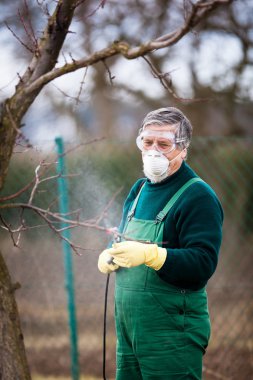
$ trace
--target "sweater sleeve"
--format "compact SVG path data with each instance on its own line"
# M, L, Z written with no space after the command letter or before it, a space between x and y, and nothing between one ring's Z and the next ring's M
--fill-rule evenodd
M178 243L176 248L167 248L167 258L162 268L158 271L158 275L165 281L174 285L191 289L196 290L205 286L207 282L214 272L217 265L222 236L223 213L221 205L213 191L202 185L193 185L198 187L198 191L189 190L190 194L185 197L183 196L179 206L175 208L173 221L178 237ZM165 234L170 232L164 231Z

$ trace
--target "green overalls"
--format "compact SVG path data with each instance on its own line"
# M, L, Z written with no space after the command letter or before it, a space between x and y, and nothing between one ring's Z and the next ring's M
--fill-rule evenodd
M115 315L117 338L117 367L116 380L171 380L202 379L202 358L208 343L210 332L210 324L205 287L197 292L178 288L163 281L155 271L145 265L132 268L120 268L116 273L115 302ZM193 183L201 179L193 178L184 185L171 199L165 207L157 216L155 220L142 220L134 218L134 215L140 192L136 198L128 215L128 220L123 231L125 239L129 238L138 240L156 242L160 247L166 237L163 236L164 222L166 216L181 194Z

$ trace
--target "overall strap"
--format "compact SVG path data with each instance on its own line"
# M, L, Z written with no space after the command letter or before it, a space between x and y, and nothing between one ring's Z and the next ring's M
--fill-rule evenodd
M195 177L197 178L193 178L188 181L175 193L165 206L162 211L160 211L156 217L156 221L157 223L162 222L162 221L166 216L170 210L179 198L189 186L190 186L194 183L199 182L204 182L201 178Z
M137 196L136 197L129 212L127 216L128 221L130 221L134 215L137 204L141 193L143 188L146 181L142 181L144 182L140 185Z

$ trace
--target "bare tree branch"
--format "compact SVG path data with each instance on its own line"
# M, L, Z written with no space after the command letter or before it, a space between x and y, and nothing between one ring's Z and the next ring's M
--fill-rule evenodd
M31 204L25 203L20 203L16 202L18 203L14 203L4 204L0 205L0 209L11 209L18 208L29 209L35 212L47 215L51 217L57 221L67 223L71 225L76 226L91 228L94 228L101 231L106 232L107 232L108 229L104 227L100 226L95 223L91 223L83 222L78 221L65 218L56 213L40 208Z
M116 227L112 227L110 228L99 225L97 222L79 221L77 220L64 218L63 216L58 213L54 213L36 206L23 203L14 203L10 204L0 205L0 209L15 209L13 208L29 209L33 211L39 215L43 220L45 220L49 228L53 230L60 238L68 242L75 253L79 254L78 249L87 250L91 250L78 245L77 245L62 235L60 232L64 230L71 229L79 227L91 228L103 232L112 236L113 240L120 239L135 241L144 242L143 240L135 239L132 238L123 233L120 233ZM55 226L55 222L63 222L69 225L65 227L58 230ZM168 242L162 241L156 243L160 244L164 244ZM25 230L20 228L18 231ZM52 219L52 220L48 218L49 215ZM10 232L14 232L10 230Z
M23 193L27 191L36 181L37 177L35 172L35 177L26 185L15 193L10 195L5 196L0 198L0 202L11 200L18 197L19 196ZM73 151L75 151L81 147L97 142L99 142L105 139L105 137L99 137L101 138L96 138L79 144L65 151L62 155L63 156L67 155ZM56 163L57 162L46 163L44 159L43 161L40 162L39 166L43 166L43 170L42 170L40 175L44 175L49 169L52 165ZM40 179L40 183L45 181L49 179L55 179L59 177L59 175L55 175L55 176L48 177L41 180ZM77 175L79 174L69 174L65 176L63 176L69 178Z
M61 177L62 174L53 175L43 178L42 175L45 174L49 167L57 162L49 163L45 160L41 160L35 169L35 176L32 182L14 195L17 196L29 188L33 185L28 202L26 203L0 204L0 209L7 209L16 208L21 211L19 216L20 222L18 228L14 228L5 220L0 213L0 219L2 223L0 227L8 231L15 247L18 247L22 232L26 231L33 227L26 225L23 216L24 210L29 209L36 213L41 218L45 221L47 226L63 240L65 240L70 246L73 251L78 254L80 250L88 250L88 249L76 244L61 234L63 231L79 227L94 228L98 230L103 231L106 233L111 233L110 229L103 227L99 224L105 217L108 210L112 205L115 199L122 189L121 187L113 196L99 216L91 222L89 221L80 221L80 209L64 214L56 212L52 212L51 209L53 203L58 200L58 197L51 202L47 208L43 209L34 205L33 203L35 196L40 184ZM81 146L92 143L89 141L68 150L63 154L65 155ZM57 227L58 222L59 224L65 223L67 227ZM13 199L14 196L9 196L1 200L8 200ZM64 177L72 177L77 175L75 174L68 175L64 175ZM70 219L70 216L75 216L75 218ZM93 142L99 140L96 139L91 141Z
M68 229L72 229L78 227L82 227L95 229L105 233L114 236L116 230L108 228L102 226L95 222L91 223L86 221L81 221L67 218L58 213L54 213L48 210L43 209L28 203L14 203L12 204L4 204L0 205L0 209L12 209L17 208L22 210L26 209L30 209L41 217L47 224L49 228L53 231L62 239L68 242L75 253L80 254L77 250L91 250L78 245L77 245L62 235L61 232ZM19 228L14 231L12 230L10 225L2 218L0 213L0 218L4 226L9 232L13 242L15 246L17 246L17 242L14 237L14 232L18 232L20 235L21 231L29 230L29 227L24 227L23 221ZM58 229L54 226L56 222L65 223L68 225L66 227ZM19 242L20 237L19 235L18 240ZM0 225L0 227L4 227Z
M91 54L89 57L81 59L71 63L67 63L63 66L48 72L31 82L25 89L25 93L27 94L37 90L56 78L84 67L91 66L100 61L103 61L107 58L117 55L121 55L130 60L143 56L155 50L157 50L174 45L177 42L202 20L208 14L218 6L231 3L234 0L215 0L206 2L205 0L198 0L192 7L183 25L179 28L168 34L166 34L152 41L149 41L137 47L131 47L127 42L119 41L114 42L111 46Z

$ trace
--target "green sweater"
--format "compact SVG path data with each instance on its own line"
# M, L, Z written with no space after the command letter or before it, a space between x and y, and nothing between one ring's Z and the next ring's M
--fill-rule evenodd
M202 182L198 182L191 185L178 200L170 211L165 220L163 242L163 247L167 249L167 257L165 262L161 269L157 272L161 279L173 285L183 288L194 290L203 288L216 269L222 236L223 211L220 203L215 193L210 186ZM194 171L184 162L178 171L160 183L154 184L145 179L139 179L132 188L124 204L122 220L119 229L122 233L126 221L127 215L142 183L146 181L137 204L135 215L136 219L154 220L159 212L161 211L169 200L183 184L193 177L198 177Z

